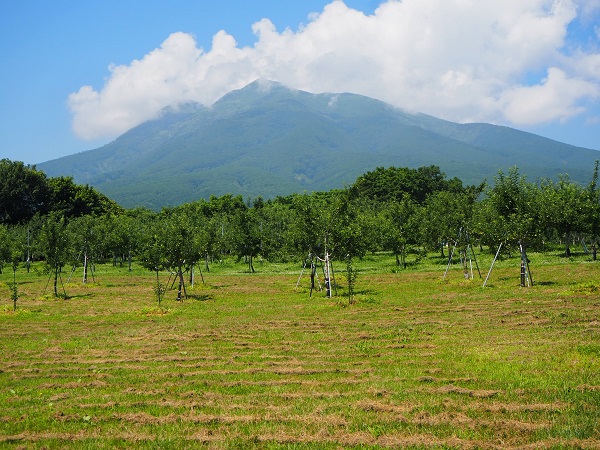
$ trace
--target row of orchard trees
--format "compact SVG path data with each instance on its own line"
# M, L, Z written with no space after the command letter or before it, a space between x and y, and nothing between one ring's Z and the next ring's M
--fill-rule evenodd
M483 246L496 247L502 242L508 245L520 243L540 247L549 242L559 242L565 245L565 254L570 254L569 244L575 237L594 244L600 231L600 201L597 185L598 166L591 174L589 186L581 186L564 177L556 181L530 182L514 168L505 173L499 172L492 185L465 186L457 179L448 180L436 166L417 168L379 168L362 176L347 189L307 194L297 194L266 201L258 198L251 202L229 195L194 202L156 212L141 209L72 216L56 211L43 216L39 214L21 225L0 225L0 266L11 266L14 274L22 263L28 264L32 259L45 261L54 283L54 294L59 295L59 277L66 267L83 267L83 282L87 282L90 262L102 260L131 265L132 259L156 273L157 289L160 294L159 272L167 270L174 274L179 282L178 298L186 296L184 275L208 269L210 261L233 257L246 262L250 272L254 272L254 262L257 257L272 261L293 260L303 261L309 253L349 261L368 252L387 251L394 253L398 265L404 264L407 251L412 248L444 251L444 244L455 243L461 229L467 229L472 240Z

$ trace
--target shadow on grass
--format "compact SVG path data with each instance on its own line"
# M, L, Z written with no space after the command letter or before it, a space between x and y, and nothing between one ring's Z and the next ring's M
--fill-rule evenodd
M64 295L59 295L59 296L55 298L65 300L72 300L89 297L94 297L94 294L92 293L88 293L84 294L77 294L73 295L67 294L66 296Z
M188 294L187 298L191 300L202 301L208 301L213 299L213 296L208 294Z

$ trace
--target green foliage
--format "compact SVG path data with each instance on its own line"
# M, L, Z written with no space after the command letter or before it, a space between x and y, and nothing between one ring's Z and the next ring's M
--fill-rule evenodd
M51 202L50 209L66 217L78 217L86 215L99 215L111 213L118 213L122 212L122 208L109 198L87 185L79 185L74 182L72 177L63 176L49 179L48 184L51 191Z
M9 224L25 223L37 214L44 214L50 209L51 199L51 192L45 174L33 166L25 165L21 162L14 162L3 158L0 162L0 223Z
M387 168L379 167L358 177L351 189L353 195L380 202L399 201L406 195L414 202L420 204L424 203L428 196L438 191L464 192L462 182L457 178L448 181L438 166L432 165L415 169L391 167Z
M17 302L19 298L19 292L18 285L15 280L11 283L8 283L8 285L11 295L10 297L13 302L13 311L17 311Z
M547 227L546 231L556 232L560 238L564 239L566 257L571 256L570 243L573 235L579 235L592 232L595 220L594 216L598 214L598 201L591 196L588 190L570 181L567 176L562 176L558 182L547 181L542 184L541 189L539 207L542 223Z
M153 291L157 299L159 309L161 305L164 295L167 289L167 286L161 282L157 271L156 283L153 287Z
M255 272L254 261L303 261L308 254L341 261L351 258L362 258L369 253L392 251L397 267L408 268L407 257L431 250L440 250L443 258L445 246L465 244L456 242L459 235L471 237L473 245L479 244L495 249L501 242L511 251L520 243L541 248L560 243L569 251L570 241L596 242L600 225L600 199L596 186L597 172L588 187L581 187L565 176L557 182L545 180L538 185L527 181L515 166L506 173L499 172L493 185L487 188L483 199L479 198L485 184L465 187L459 179L447 180L436 165L417 169L381 167L360 177L355 184L346 189L299 194L265 200L261 197L246 200L230 194L163 209L160 213L140 208L120 213L109 208L107 214L92 206L99 201L87 187L77 187L70 178L51 179L56 197L64 200L56 204L59 209L46 216L37 214L24 226L0 229L0 268L11 261L22 262L28 257L45 259L56 280L66 263L75 265L112 258L114 264L128 262L129 271L134 258L152 272L170 270L179 278L180 296L187 294L184 273L190 272L190 284L198 268L203 279L201 264L207 272L214 261L222 261L233 255L246 262L249 272ZM76 198L87 198L82 193L91 194L88 200L77 204ZM411 265L417 264L420 257L410 260Z
M51 211L69 218L92 214L97 215L109 213L122 213L122 208L109 198L87 185L76 185L71 177L47 178L43 172L39 171L33 166L26 166L21 162L4 159L0 161L0 223L9 224L23 224L30 220L36 215L43 216Z
M514 244L521 242L534 245L541 236L541 199L539 187L527 181L525 175L520 175L517 167L513 167L505 174L500 170L495 180L494 186L487 191L487 197L484 201L488 203L488 211L492 217L487 216L488 221L480 223L484 228L483 233L492 233L498 235L499 243L503 241Z
M54 275L54 296L59 297L58 286L58 280L62 269L68 262L72 248L70 245L70 236L65 218L55 213L50 213L44 221L41 227L38 242L39 249L45 257L48 268Z

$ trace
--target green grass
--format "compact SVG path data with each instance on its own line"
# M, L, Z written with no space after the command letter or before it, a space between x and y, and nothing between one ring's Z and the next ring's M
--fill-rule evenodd
M20 298L14 314L7 285L13 273L0 275L0 448L255 448L259 449L500 448L600 448L600 302L597 291L598 265L583 254L567 260L555 254L530 254L534 287L519 287L519 259L507 258L496 263L485 289L481 279L465 280L459 265L453 265L443 280L447 260L430 256L406 270L395 271L390 255L374 255L355 263L359 271L354 302L345 298L341 263L337 272L338 296L328 300L319 290L309 297L308 274L299 279L301 264L256 264L257 274L248 274L243 263L214 264L204 276L207 284L189 288L190 299L176 303L176 292L169 290L160 310L153 296L153 274L135 266L133 272L103 264L96 267L95 282L84 286L74 277L65 287L67 299L55 299L43 293L48 278L39 272L18 272ZM477 257L484 279L494 256L485 252Z

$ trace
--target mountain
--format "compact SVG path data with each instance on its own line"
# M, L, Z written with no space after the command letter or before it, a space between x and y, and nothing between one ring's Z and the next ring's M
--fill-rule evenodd
M358 176L379 166L416 167L435 164L449 177L458 177L467 184L476 184L486 179L492 181L497 172L515 166L532 181L568 173L572 180L587 184L591 180L595 160L600 158L600 152L565 144L514 129L486 124L458 124L423 114L407 112L380 101L354 94L316 94L290 89L274 82L258 80L243 88L229 93L209 107L191 103L166 108L158 118L139 125L103 147L36 165L50 176L69 175L78 183L91 185L125 207L144 206L157 209L215 195L229 194L270 198L297 192L330 190L352 184Z

